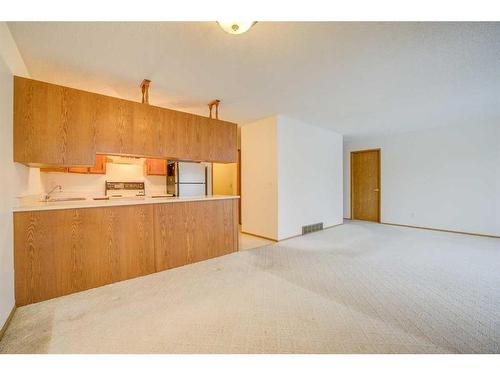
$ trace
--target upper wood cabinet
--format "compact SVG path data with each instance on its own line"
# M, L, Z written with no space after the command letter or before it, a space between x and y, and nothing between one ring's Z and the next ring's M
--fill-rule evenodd
M94 165L95 159L95 123L96 95L82 91L22 78L14 77L14 161L35 165L74 166L86 165L90 166Z
M97 94L14 76L14 161L33 166L76 167L94 167L96 153L141 156L153 158L217 162L237 162L237 124L219 120Z
M144 174L150 176L166 176L167 168L167 161L163 159L146 159L144 165Z
M54 167L40 168L40 172L57 172L67 173L90 174L106 174L106 155L96 155L96 164L92 167Z
M89 167L88 169L88 173L91 174L106 174L106 162L107 158L106 155L96 155L96 162L94 166L95 167Z

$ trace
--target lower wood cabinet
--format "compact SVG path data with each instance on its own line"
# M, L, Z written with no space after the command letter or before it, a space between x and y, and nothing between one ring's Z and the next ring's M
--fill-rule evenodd
M136 277L238 251L238 199L186 202L106 207L20 212L14 212L14 248L16 305L20 306Z
M154 205L154 218L155 228L154 232L155 244L155 262L156 270L159 271L184 265L231 253L238 250L238 208L236 198L226 200L219 200L199 202L188 202L158 205Z
M14 213L15 237L15 286L16 302L18 306L45 300L56 297L155 272L154 260L153 205L117 206L115 207L24 212Z

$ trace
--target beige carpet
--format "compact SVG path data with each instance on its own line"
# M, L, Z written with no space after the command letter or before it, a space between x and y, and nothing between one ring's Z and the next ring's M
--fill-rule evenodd
M240 232L239 235L239 249L242 250L254 249L255 248L273 244L276 242L274 241L263 238Z
M136 279L24 307L18 309L0 345L0 351L6 353L435 353L500 353L500 240L357 222L349 222L341 226L254 250L250 250Z

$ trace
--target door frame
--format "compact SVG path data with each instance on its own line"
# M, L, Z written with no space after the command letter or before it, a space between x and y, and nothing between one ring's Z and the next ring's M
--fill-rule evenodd
M237 172L237 195L239 196L238 203L238 222L240 226L241 224L241 151L239 148L238 150Z
M378 179L379 185L378 190L379 188L378 195L378 206L377 223L381 223L381 192L382 188L381 173L381 148L373 148L371 149L367 149L352 151L350 153L350 216L353 221L353 167L352 169L353 163L353 154L377 151L378 153Z

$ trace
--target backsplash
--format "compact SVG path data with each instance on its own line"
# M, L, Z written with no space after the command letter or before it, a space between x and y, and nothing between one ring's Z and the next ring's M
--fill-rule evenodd
M68 173L49 173L41 172L41 181L45 193L57 185L62 185L62 192L56 195L64 195L70 193L78 193L79 195L100 197L105 195L105 180L120 181L145 181L146 194L164 194L166 191L166 178L163 176L144 176L143 166L142 162L135 164L121 164L107 163L105 175L82 174Z
M40 172L40 177L43 190L47 192L57 185L62 185L62 192L53 194L56 196L75 195L76 192L79 196L92 197L99 197L105 195L105 181L145 181L146 195L158 195L166 193L166 176L144 176L144 159L133 159L129 164L106 163L106 175L81 174L69 173ZM210 180L208 186L211 186ZM211 173L208 173L209 178Z

